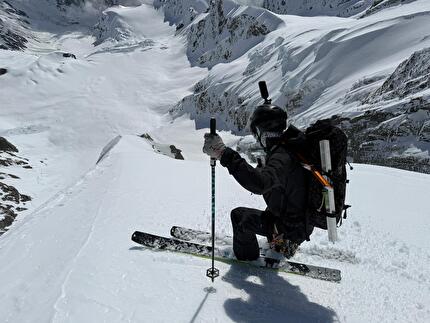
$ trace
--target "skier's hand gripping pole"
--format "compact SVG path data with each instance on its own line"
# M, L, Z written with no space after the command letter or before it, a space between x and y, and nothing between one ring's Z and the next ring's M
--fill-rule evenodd
M207 277L211 278L212 282L213 282L215 278L219 276L219 270L214 267L214 263L215 241L215 174L216 158L211 157L210 161L211 169L211 186L212 192L211 201L212 223L212 267L208 269L206 273ZM216 135L216 119L211 117L210 124L210 135Z

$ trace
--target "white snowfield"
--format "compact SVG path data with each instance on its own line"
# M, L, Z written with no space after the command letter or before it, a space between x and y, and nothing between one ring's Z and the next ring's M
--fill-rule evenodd
M129 240L133 230L142 230L167 236L171 225L176 224L206 230L210 228L210 205L209 164L202 161L180 161L154 153L144 140L135 136L125 136L109 153L106 158L73 185L18 223L0 239L0 257L3 261L0 271L1 299L1 317L6 322L280 322L395 322L426 322L429 318L429 230L427 192L430 182L430 176L392 169L359 165L350 173L351 183L348 198L353 207L340 230L341 241L335 245L328 243L325 232L316 232L311 242L303 244L295 260L342 269L342 282L337 284L237 265L216 264L222 275L212 284L205 276L205 271L210 265L209 261L186 255L144 250ZM217 167L217 234L230 234L229 211L236 206L265 207L260 197L252 196L240 187L222 167ZM214 287L216 291L211 293L209 287Z
M38 30L46 41L32 44L32 48L23 53L0 50L0 65L8 67L8 73L0 77L0 133L20 149L20 155L29 159L33 170L11 167L5 170L22 178L6 180L33 198L27 213L21 213L8 232L0 237L0 322L7 322L296 322L430 322L430 209L428 201L430 175L372 166L355 164L349 174L350 181L347 202L353 206L339 231L340 241L334 245L327 241L326 232L316 229L311 242L305 242L293 260L340 269L343 275L341 283L332 283L240 265L215 264L222 274L213 283L204 276L210 261L191 256L143 249L130 240L131 234L137 230L168 236L172 224L204 230L210 230L210 169L208 157L200 153L205 129L195 131L195 124L185 116L173 121L166 112L183 97L190 94L192 85L207 75L207 70L189 66L183 39L174 36L175 28L163 22L163 16L148 3L137 7L119 7L108 10L118 15L114 22L127 23L128 38L91 46L96 39L77 30ZM217 165L217 234L231 235L230 210L239 206L264 208L263 200L240 187L222 166ZM177 160L154 152L149 141L138 136L147 132L156 142L173 145L183 150L184 160ZM226 144L234 147L239 138L222 131ZM59 51L71 51L78 59L64 58ZM95 165L102 151L105 156ZM109 149L102 149L110 142Z

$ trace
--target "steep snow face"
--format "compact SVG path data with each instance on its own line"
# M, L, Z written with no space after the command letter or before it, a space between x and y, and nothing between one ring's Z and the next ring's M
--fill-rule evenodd
M211 1L206 8L207 3L199 1L186 2L187 4L182 3L177 7L177 2L156 1L156 6L166 8L166 18L172 23L176 23L179 30L184 29L182 33L186 34L187 38L188 49L187 53L191 63L210 68L219 63L229 62L241 56L251 48L263 40L264 36L278 27L283 21L270 13L259 8L247 7L240 6L230 0L222 0L218 1ZM200 13L205 10L203 14Z
M421 71L419 83L413 76L405 86L414 90L405 90L400 94L392 90L390 103L382 98L387 95L378 90L397 67L414 54L430 46L428 13L430 9L428 1L423 0L391 8L362 19L326 17L315 17L279 16L284 22L278 29L268 34L263 41L249 50L246 54L231 62L213 67L208 77L195 85L193 94L183 99L171 112L175 115L190 114L199 128L210 114L219 114L221 128L241 134L247 134L247 121L254 108L262 102L257 85L259 80L266 80L274 103L286 109L293 124L303 127L320 118L341 115L340 121L360 117L354 126L344 125L350 136L369 142L374 134L379 133L379 124L402 114L410 108L410 101L423 102L422 111L426 110L428 84L425 80L428 75L426 66L415 65L412 70ZM425 112L424 119L413 124L409 133L399 132L398 139L403 143L393 139L392 135L377 136L378 140L382 140L386 151L382 156L375 151L382 147L376 144L374 152L377 157L369 159L369 146L357 140L352 146L350 154L355 156L356 160L423 171L428 171L428 153ZM368 133L370 123L374 130ZM424 64L425 58L417 59Z
M373 0L264 0L263 7L276 13L283 14L306 16L330 16L349 17L364 11L372 5L375 1Z

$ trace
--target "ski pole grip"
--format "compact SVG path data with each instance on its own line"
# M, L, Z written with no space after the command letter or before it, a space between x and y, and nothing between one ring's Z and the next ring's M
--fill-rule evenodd
M210 133L211 135L215 135L216 133L216 120L215 118L211 118L210 121Z

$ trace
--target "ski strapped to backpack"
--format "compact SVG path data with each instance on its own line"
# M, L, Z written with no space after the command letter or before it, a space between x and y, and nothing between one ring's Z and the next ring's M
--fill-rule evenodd
M334 125L331 119L319 120L304 131L304 144L299 146L289 147L286 142L284 146L295 155L301 163L303 167L310 171L307 203L306 210L306 216L308 224L312 227L317 227L328 231L329 240L334 243L337 239L337 226L341 221L342 217L346 217L346 209L350 206L345 204L347 178L346 174L347 154L347 148L348 140L346 134L338 127Z

